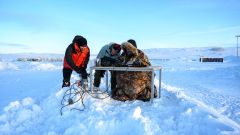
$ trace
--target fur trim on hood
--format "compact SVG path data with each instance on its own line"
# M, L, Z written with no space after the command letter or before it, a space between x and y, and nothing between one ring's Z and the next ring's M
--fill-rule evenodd
M122 45L122 49L125 50L125 49L132 52L135 56L138 56L138 52L137 48L132 45L132 44L128 42L125 42L120 45Z

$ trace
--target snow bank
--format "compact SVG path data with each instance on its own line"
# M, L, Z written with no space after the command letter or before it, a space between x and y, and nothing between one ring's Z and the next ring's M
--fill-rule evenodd
M90 96L86 96L84 102L87 108L83 111L71 110L71 106L64 109L62 117L59 111L61 107L60 102L65 90L63 89L45 99L40 103L36 104L32 98L26 98L20 101L11 102L8 106L4 107L4 112L0 116L0 131L3 135L20 134L51 135L56 135L60 134L67 135L91 134L98 135L108 134L106 135L124 134L153 135L158 134L167 135L190 134L200 135L201 134L209 135L216 134L237 134L236 129L230 125L226 124L214 115L203 109L200 109L197 105L187 101L183 98L171 92L170 87L166 87L163 91L163 95L161 99L155 99L153 103L138 101L130 101L124 102L116 101L110 98L107 98L103 100L95 99Z
M239 97L239 59L232 55L236 52L229 54L234 51L218 48L205 48L201 49L189 49L157 50L149 50L148 54L152 54L163 61L154 60L153 65L159 65L163 66L163 74L162 78L165 83L162 83L162 97L159 99L154 99L153 103L138 101L132 101L122 102L107 98L103 100L96 99L88 95L84 100L86 107L84 111L74 110L70 111L73 106L81 106L80 103L64 108L62 117L60 114L60 102L65 91L64 89L58 90L57 89L62 80L62 75L60 71L54 71L62 68L62 63L25 62L0 62L0 70L7 71L0 75L2 82L1 87L2 95L1 99L10 104L1 106L0 117L0 135L7 135L77 135L81 134L108 135L122 134L155 135L161 134L162 135L189 135L239 135L240 131L239 120L240 116L239 107L240 103L238 98L232 96ZM201 63L196 60L203 55L224 57L225 61L222 63ZM16 94L8 94L14 98L5 98L4 89L6 93L10 91ZM9 71L8 69L21 69L19 73ZM71 80L77 80L78 76L73 74ZM28 96L28 98L11 102L10 101L22 98ZM37 77L35 82L27 81ZM13 82L15 83L15 87L9 87ZM50 71L54 72L37 72L40 71ZM52 77L46 76L52 73ZM41 93L46 93L43 97ZM15 96L23 94L21 97ZM40 76L43 80L39 79Z
M42 71L57 70L62 69L62 67L61 66L57 66L51 63L47 63L37 62L31 62L30 64L32 68L30 69L35 70L42 70Z
M18 66L15 64L8 62L0 62L0 71L7 70L19 70Z
M188 96L181 88L171 87L173 86L165 85L163 82L163 87L167 89L167 90L176 94L178 98L182 98L186 100L190 101L190 102L195 104L204 110L210 113L212 116L209 117L214 117L223 123L233 128L234 130L235 131L230 133L232 134L239 134L240 132L240 125L237 125L239 124L226 116L220 113L222 112L219 111L214 109L213 107L209 106L203 102L199 100L196 99L196 98ZM228 132L223 132L226 133Z
M35 126L40 122L39 119L40 114L41 116L42 111L40 107L34 103L32 99L30 98L26 98L21 101L18 101L12 102L7 106L4 109L4 114L0 116L0 132L3 134L17 134L24 133L26 130L26 128L31 128L27 130L32 130L33 127L36 128Z
M62 69L62 65L59 65L59 63L55 64L57 63L51 63L35 62L29 62L31 63L27 62L0 62L0 71L9 70L32 70L45 71L49 71Z

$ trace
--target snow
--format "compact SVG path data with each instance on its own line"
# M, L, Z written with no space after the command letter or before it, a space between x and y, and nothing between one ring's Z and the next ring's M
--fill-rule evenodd
M162 77L162 87L161 98L154 99L153 103L138 101L128 101L124 102L116 101L108 97L104 99L96 99L87 94L84 99L84 103L86 107L84 111L70 110L74 106L81 106L80 102L63 109L63 115L60 116L61 100L66 89L61 89L62 77L62 62L20 62L15 60L20 57L34 57L41 54L22 54L0 55L0 89L1 93L0 98L0 134L3 135L33 135L54 135L105 134L110 135L123 134L172 135L187 134L198 135L240 135L240 69L240 58L234 56L236 51L232 48L176 48L166 49L152 49L144 50L148 55L153 65L163 66ZM198 59L202 56L209 57L220 57L224 58L224 63L200 63ZM62 58L64 55L58 55L44 54L45 57ZM77 81L78 77L75 72L71 78L71 82ZM155 84L157 85L158 79L155 77ZM103 83L101 90L105 87Z
M33 67L32 70L39 70L44 71L53 70L62 69L62 67L60 66L55 66L54 64L50 63L44 63L36 62L32 62L31 65Z

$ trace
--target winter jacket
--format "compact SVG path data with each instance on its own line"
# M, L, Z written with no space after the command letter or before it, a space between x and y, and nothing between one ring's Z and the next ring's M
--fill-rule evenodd
M113 99L122 101L131 100L136 100L149 101L151 97L151 82L152 74L151 72L135 71L117 71L116 74L116 88L115 88L111 90L111 95ZM154 87L154 97L157 97L157 90L155 86Z
M145 101L149 101L151 97L151 82L152 74L151 72L141 71L116 71L116 88L111 90L112 94L112 98L122 101L131 100L136 100L136 99ZM122 48L125 52L125 54L121 56L122 63L123 65L121 66L141 67L151 66L151 65L146 55L140 50L136 48L131 44L127 42L126 42L122 44ZM155 85L154 87L154 97L158 96L157 95L157 91Z
M148 58L147 55L145 55L143 51L140 50L135 47L130 43L126 42L125 41L122 45L123 50L125 51L123 55L122 54L120 58L119 58L122 62L123 65L131 66L136 67L142 67L151 66L151 63L150 63Z
M89 60L90 54L90 50L87 46L85 47L78 48L80 47L76 44L78 43L73 43L69 45L66 50L64 60L64 68L69 68L77 72L82 68L86 69L87 67L88 62Z
M117 61L118 61L118 59L120 55L120 53L119 53L116 55L112 55L111 52L112 48L114 44L115 43L112 43L108 44L102 47L102 48L98 54L97 57L97 59L101 59L102 64L104 65L101 66L111 66L112 64L113 63ZM103 64L104 63L108 63L108 62L111 64Z

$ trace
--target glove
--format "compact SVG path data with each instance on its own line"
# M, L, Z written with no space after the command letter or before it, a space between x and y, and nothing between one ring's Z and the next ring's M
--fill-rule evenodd
M116 60L115 64L113 65L117 67L122 67L126 65L120 60Z
M104 61L108 61L112 63L114 63L116 60L112 58L108 57L104 57L100 60Z
M133 66L133 61L129 61L125 64L128 66Z
M133 62L133 66L137 67L141 67L142 64L141 63L139 60L137 60Z
M83 79L83 81L82 85L83 89L87 91L88 89L88 80L87 79Z
M108 57L105 57L101 58L101 65L104 66L111 66L117 61L115 59Z
M87 54L89 52L89 48L86 46L80 46L80 49L82 53Z
M130 65L134 64L133 63L133 61L129 61L125 64Z

